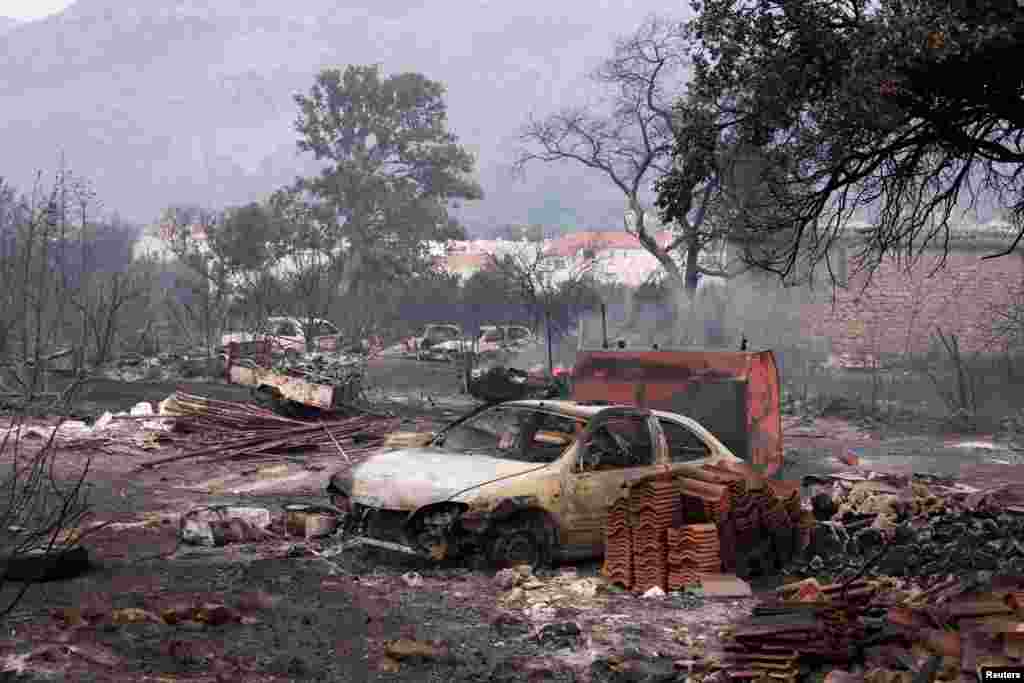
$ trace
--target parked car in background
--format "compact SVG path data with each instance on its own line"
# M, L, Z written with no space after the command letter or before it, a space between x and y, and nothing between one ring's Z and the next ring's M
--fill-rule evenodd
M435 360L444 361L451 360L461 354L468 345L464 338L462 329L459 325L451 323L437 323L426 325L422 335L414 338L413 345L417 360Z
M225 333L222 337L222 347L234 342L243 343L266 340L270 340L272 353L276 355L283 355L290 359L297 358L309 349L321 352L331 352L339 350L343 337L335 324L323 319L314 319L307 330L307 325L301 319L293 317L272 317L267 319L262 331L254 333L244 332Z
M527 327L520 325L487 325L481 327L481 333L476 344L476 351L479 355L484 356L505 352L515 353L536 344L537 340L533 332Z

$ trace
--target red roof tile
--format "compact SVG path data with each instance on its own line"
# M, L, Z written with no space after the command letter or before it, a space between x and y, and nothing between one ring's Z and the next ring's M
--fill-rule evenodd
M589 248L597 250L608 249L631 250L644 250L638 239L633 235L621 230L612 231L586 231L571 233L552 241L548 251L550 255L567 257L574 256L581 251ZM665 247L673 238L670 232L665 231L655 233L655 239L660 246Z

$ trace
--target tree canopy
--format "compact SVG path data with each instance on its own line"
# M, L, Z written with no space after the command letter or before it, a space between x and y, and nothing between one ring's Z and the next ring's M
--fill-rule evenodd
M451 203L482 198L482 190L472 178L475 160L448 129L443 85L414 72L383 77L379 66L349 66L343 71L331 68L320 72L308 94L294 97L300 111L296 124L299 150L311 153L326 166L318 177L301 179L296 187L329 208L338 243L345 243L341 289L346 294L360 277L370 272L406 275L426 265L424 241L463 238L465 233L448 212Z
M747 228L764 236L784 234L783 248L760 251L757 265L781 274L789 273L801 257L820 262L851 217L860 212L874 226L865 235L862 263L870 267L885 254L913 257L929 242L948 243L949 229L958 210L970 208L982 197L1008 209L1018 231L1003 253L1014 250L1024 229L1024 177L1024 73L1013 66L1024 60L1024 12L1014 0L939 3L932 0L813 0L710 0L693 4L698 15L690 25L695 40L693 79L687 96L718 105L720 115L730 118L737 140L758 149L771 173L763 177L772 211L746 217Z

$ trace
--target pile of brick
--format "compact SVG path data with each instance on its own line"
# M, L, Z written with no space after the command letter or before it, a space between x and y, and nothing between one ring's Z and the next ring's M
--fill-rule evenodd
M668 576L666 557L666 532L682 521L682 501L677 484L669 477L644 481L630 488L629 501L634 524L632 536L633 542L634 587L643 592L655 586L665 589Z
M603 572L610 582L627 587L633 587L633 560L632 527L630 520L630 505L628 497L623 496L617 499L612 505L609 512L606 529L605 556Z
M720 541L717 526L713 524L695 524L667 530L667 563L668 567L667 586L668 590L678 590L686 586L699 583L702 575L717 574L721 567Z
M729 493L728 513L716 518L709 514L703 518L687 517L690 522L716 522L719 527L723 565L727 571L749 576L755 563L768 570L778 569L789 560L800 546L799 524L801 513L798 483L772 480L761 475L745 464L724 462L719 464L687 469L684 475L725 487Z
M606 557L604 573L612 582L641 592L655 586L672 591L699 581L702 574L716 574L723 570L749 576L753 556L764 569L777 569L790 560L800 542L800 513L799 484L769 480L742 464L724 464L673 468L631 483L628 494L613 505L606 529Z

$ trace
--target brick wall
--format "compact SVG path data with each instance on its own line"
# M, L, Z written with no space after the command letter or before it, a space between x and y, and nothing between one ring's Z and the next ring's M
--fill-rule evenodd
M805 304L801 309L801 325L803 334L830 340L835 361L849 365L861 365L879 354L899 354L928 352L936 326L959 335L961 349L970 352L985 349L990 320L988 309L992 303L1008 302L1012 294L1024 281L1024 252L985 261L980 257L993 252L974 249L951 250L943 268L931 274L937 263L938 252L927 252L909 274L892 260L879 267L868 290L860 291L864 280L854 280L847 289L838 290L834 309L830 300L830 292L815 292L815 303Z

